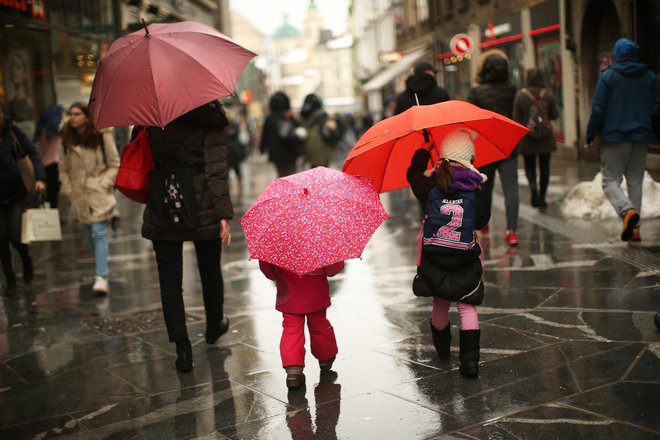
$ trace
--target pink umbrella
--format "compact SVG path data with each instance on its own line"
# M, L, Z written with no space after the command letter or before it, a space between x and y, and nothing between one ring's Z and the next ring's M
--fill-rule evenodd
M245 233L250 258L266 261L301 275L339 261L360 257L369 239L388 216L373 185L368 179L321 167L317 167L307 171L274 180L266 188L240 221Z
M115 40L107 53L100 62L94 81L89 103L96 128L132 125L146 125L162 127L177 117L201 105L231 94L243 70L255 54L240 46L212 27L204 24L189 21L169 24L153 24L143 30L132 33Z

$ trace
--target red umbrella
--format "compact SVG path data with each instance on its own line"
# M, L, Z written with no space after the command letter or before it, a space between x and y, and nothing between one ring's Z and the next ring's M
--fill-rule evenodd
M90 107L96 128L115 126L136 125L164 126L177 117L201 105L231 94L243 70L255 54L240 46L212 27L204 24L189 21L169 24L153 24L143 30L132 33L115 40L107 53L99 63L90 98Z
M369 239L388 216L381 203L377 192L369 180L358 176L353 176L323 167L318 167L310 170L274 180L266 188L240 221L245 233L250 258L265 261L302 275L336 262L360 257Z
M526 127L508 118L493 112L485 110L464 101L453 100L437 104L429 105L415 106L398 115L380 121L367 130L356 143L343 165L343 172L368 177L380 192L390 191L408 186L406 172L413 154L420 147L430 140L437 147L431 153L434 159L439 158L439 147L444 136L461 124L476 131L479 135L475 141L475 166L479 167L508 157L519 141L528 131Z

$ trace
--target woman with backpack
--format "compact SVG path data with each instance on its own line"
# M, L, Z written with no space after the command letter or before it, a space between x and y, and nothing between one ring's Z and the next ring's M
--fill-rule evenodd
M316 94L308 94L304 100L301 112L302 126L307 130L307 136L304 143L305 158L311 168L319 166L328 167L336 152L341 135L341 130L335 119L330 117L325 110L321 99Z
M559 109L555 98L551 91L545 87L541 71L536 68L530 68L527 72L525 86L516 93L512 119L528 127L531 131L521 139L517 147L524 160L526 177L528 181L531 195L531 206L542 208L547 207L546 196L549 181L551 153L557 148L552 125L550 121L559 118ZM536 176L537 162L539 173L538 186Z
M433 297L432 317L430 323L433 342L438 356L443 359L450 359L451 332L448 313L451 302L456 302L460 319L459 346L460 373L469 378L477 378L479 374L480 331L476 306L482 303L484 294L482 250L476 236L476 230L482 229L490 220L491 201L489 192L481 190L481 185L488 178L473 166L474 154L474 141L478 134L467 128L457 128L444 138L441 145L440 158L432 170L427 170L433 143L417 150L414 154L407 172L407 179L415 196L425 206L425 214L419 238L419 250L417 274L413 282L413 292L418 296Z
M88 106L80 101L70 105L67 120L62 129L62 145L58 161L61 192L69 199L72 213L75 219L82 224L83 233L94 255L95 261L95 276L92 291L102 294L107 294L109 289L108 278L108 244L107 233L112 217L116 215L115 207L117 203L114 193L114 187L120 161L113 134L110 130L103 130L100 135L95 129Z

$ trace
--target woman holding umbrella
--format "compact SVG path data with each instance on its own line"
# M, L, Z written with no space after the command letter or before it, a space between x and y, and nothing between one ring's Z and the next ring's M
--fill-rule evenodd
M150 196L143 215L142 236L152 241L157 260L163 313L170 341L176 344L176 368L182 372L189 372L193 366L192 350L186 326L182 287L182 246L184 241L193 241L201 280L206 319L205 341L212 345L228 330L229 322L223 311L224 288L220 264L221 246L230 244L230 220L233 216L233 208L229 195L227 179L227 151L224 145L225 129L229 124L223 108L219 102L214 101L197 108L175 119L163 128L147 127L155 166L154 170L150 175Z

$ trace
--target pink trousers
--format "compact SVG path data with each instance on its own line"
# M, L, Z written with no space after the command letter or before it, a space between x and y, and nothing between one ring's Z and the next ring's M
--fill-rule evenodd
M440 330L444 329L449 324L449 309L451 302L440 298L434 297L433 300L432 319L432 323L434 327ZM475 305L473 305L457 302L457 307L460 319L461 330L474 330L479 329L478 317Z
M311 354L318 360L323 361L333 358L338 352L334 329L326 317L326 309L313 313L302 315L283 313L283 331L280 343L280 350L283 367L292 366L305 366L305 335L304 331L305 319L307 317L307 325L310 335Z

